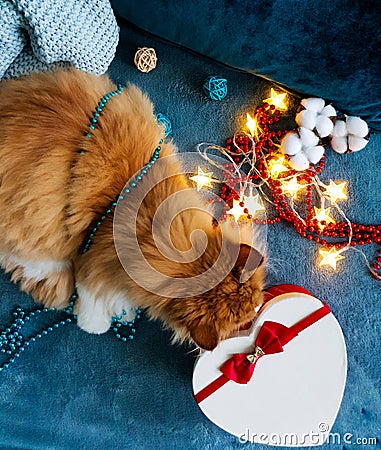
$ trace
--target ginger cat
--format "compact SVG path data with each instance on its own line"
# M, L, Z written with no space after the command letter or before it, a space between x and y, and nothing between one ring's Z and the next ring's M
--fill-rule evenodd
M138 241L141 251L149 265L167 276L166 295L154 292L164 286L150 273L150 290L145 289L124 270L115 248L112 216L106 218L99 229L88 252L81 254L82 244L93 224L123 189L127 181L148 162L164 133L153 115L153 106L143 93L131 85L106 103L90 138L86 137L90 120L101 97L116 88L107 76L95 76L71 69L34 74L14 80L0 81L0 263L20 289L48 307L64 308L76 287L79 294L75 307L79 327L91 333L105 333L111 325L110 318L124 309L131 320L135 307L143 308L151 318L159 319L174 332L175 341L190 340L202 348L210 350L244 324L253 320L256 307L262 303L264 268L262 263L246 282L240 282L243 269L253 271L259 264L258 253L246 244L228 243L227 250L222 248L221 227L214 228L208 214L195 208L186 209L172 220L181 200L166 201L165 217L171 217L171 223L160 222L163 229L169 229L173 246L189 258L185 261L170 260L159 251L155 239L161 239L160 232L154 239L151 230L156 210L169 196L189 188L188 181L179 172L175 156L163 161L161 172L163 176L140 205L135 231L117 224L116 228L129 261L133 264L135 259L134 239ZM181 280L198 275L215 265L221 250L225 255L216 271L219 275L231 267L216 285L205 286L205 292L190 297L181 287ZM196 229L203 230L208 239L204 252L194 260L188 256L199 246L190 244L191 233ZM176 155L176 149L172 141L163 141L159 161L170 155ZM202 202L197 193L193 190L184 192L180 205ZM232 248L236 250L235 261L231 260ZM131 195L125 202L134 201ZM146 275L142 267L142 278Z

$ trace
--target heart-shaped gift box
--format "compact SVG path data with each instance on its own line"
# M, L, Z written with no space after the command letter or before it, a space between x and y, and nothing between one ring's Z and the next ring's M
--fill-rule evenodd
M304 289L293 285L282 285L271 288L267 293L267 301L261 309L252 327L246 334L222 341L216 349L202 353L196 362L193 375L193 389L195 398L204 414L219 427L240 438L241 442L251 442L274 445L299 447L323 444L328 437L338 412L345 387L347 368L346 346L340 325L327 306Z

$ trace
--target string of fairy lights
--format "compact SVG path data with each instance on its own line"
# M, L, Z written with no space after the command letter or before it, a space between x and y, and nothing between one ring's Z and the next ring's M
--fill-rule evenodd
M226 141L226 148L204 143L198 144L198 152L208 164L207 168L199 166L196 174L189 178L196 184L198 190L218 187L220 194L218 200L223 206L223 212L219 220L251 221L261 224L273 224L282 220L289 222L301 236L320 245L318 253L318 265L322 267L327 266L333 270L337 270L349 249L354 249L362 255L371 274L376 280L380 281L381 250L377 252L373 266L369 263L364 253L355 247L373 243L381 244L381 225L364 225L351 222L340 205L347 200L347 181L336 180L322 181L319 177L325 165L325 155L315 164L311 163L306 170L298 171L291 166L289 156L282 151L282 139L292 130L283 130L275 126L281 119L282 113L288 110L288 94L271 89L270 96L264 100L262 105L256 108L254 114L247 113L246 127L247 131L240 131ZM222 155L227 163L219 164L210 156L216 152ZM214 177L213 166L223 173L223 181ZM263 219L263 211L273 214L272 218Z

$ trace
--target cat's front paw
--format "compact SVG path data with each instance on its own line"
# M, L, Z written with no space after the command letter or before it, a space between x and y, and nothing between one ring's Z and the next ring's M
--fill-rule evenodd
M100 298L96 298L93 294L81 285L77 285L78 298L74 307L74 312L77 316L77 323L80 328L89 333L94 334L102 334L108 331L111 325L111 318L107 310L104 300Z
M97 297L82 285L80 283L77 287L78 297L73 313L77 315L77 323L80 328L92 334L101 334L108 331L114 317L122 323L132 321L136 316L136 308L130 303L126 294L122 293L116 295L107 301L105 299Z

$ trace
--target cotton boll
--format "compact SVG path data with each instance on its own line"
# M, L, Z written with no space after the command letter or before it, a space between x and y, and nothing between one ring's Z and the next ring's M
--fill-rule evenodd
M310 110L304 109L306 110L303 110L297 114L295 119L297 124L301 127L304 127L310 130L311 130L315 129L317 116L316 112Z
M295 132L290 132L282 139L281 144L281 148L284 153L288 155L294 155L299 152L301 151L302 145L300 140L298 136Z
M348 133L362 138L368 135L369 131L367 123L359 117L354 117L350 116L346 118L346 124L348 132Z
M302 151L290 157L290 163L293 168L298 171L302 171L307 169L309 166L309 162L307 158Z
M348 144L349 150L354 151L358 151L362 149L367 145L368 141L362 137L355 136L351 135L349 135L348 138Z
M320 114L324 115L328 117L336 117L337 114L336 111L332 105L326 105L322 110Z
M334 125L331 119L323 115L319 115L316 120L316 129L320 137L326 137L332 132Z
M346 152L348 149L347 137L345 136L339 136L335 137L335 136L331 138L331 143L330 143L332 147L336 152L341 154Z
M334 125L330 117L336 116L336 112L332 105L325 106L324 100L320 98L308 98L310 99L305 99L301 102L305 109L296 115L296 121L299 126L311 130L316 130L316 131L320 138L327 137L331 133ZM304 143L304 140L302 143L309 146L317 145L311 142Z
M347 135L347 129L346 124L345 122L341 120L337 120L331 133L333 137L343 137Z
M308 98L302 100L301 103L304 107L305 109L313 111L317 113L319 113L324 108L325 104L324 100L320 98Z
M300 140L303 146L306 147L316 146L319 142L319 138L316 136L314 132L306 128L300 126L299 130Z
M322 146L314 146L316 147L312 147L304 148L303 151L304 154L309 161L310 163L315 164L319 162L324 154L324 147Z

